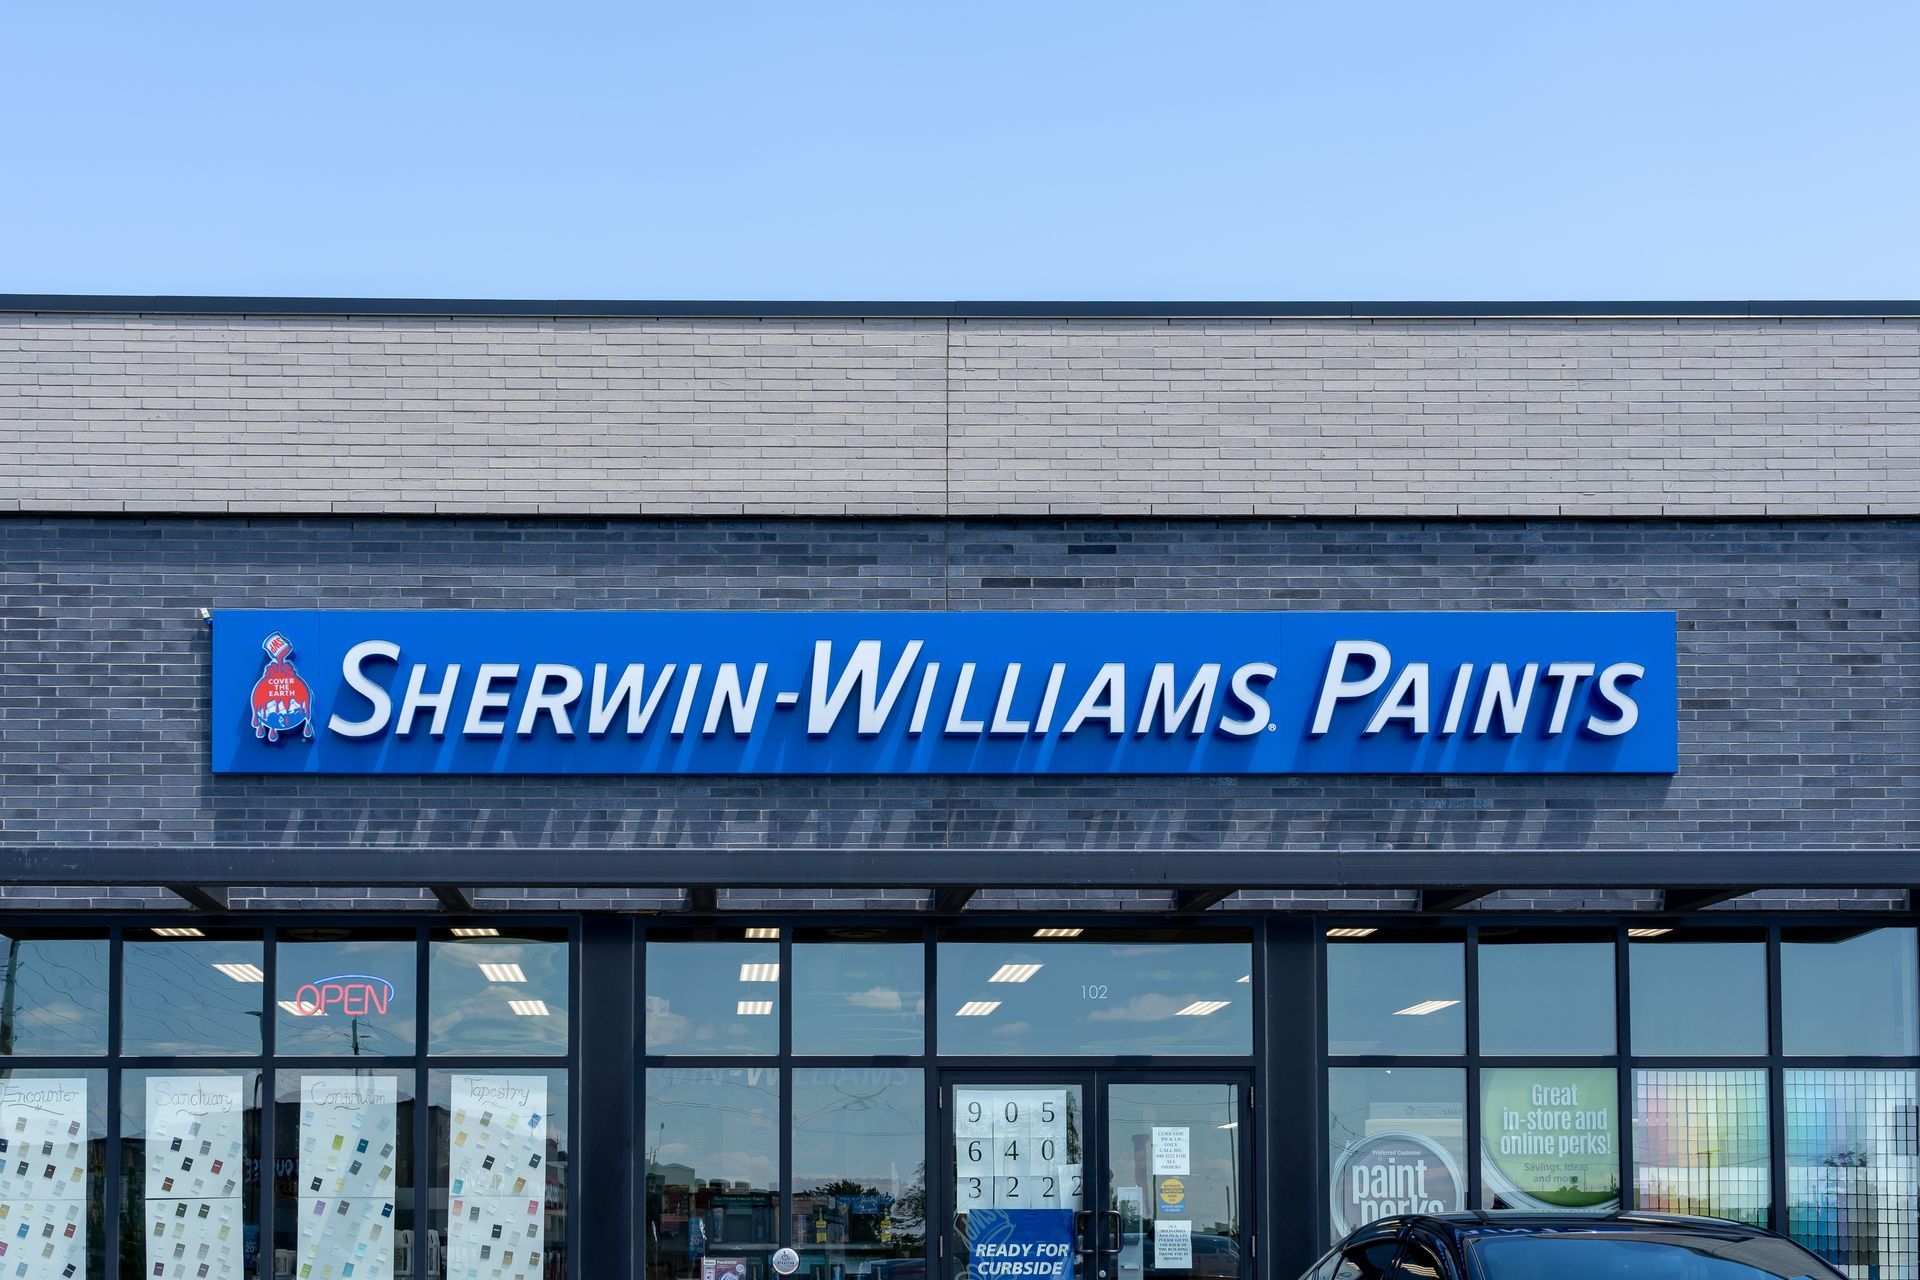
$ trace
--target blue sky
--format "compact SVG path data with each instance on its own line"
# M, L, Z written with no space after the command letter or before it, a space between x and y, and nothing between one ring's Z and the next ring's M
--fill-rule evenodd
M580 298L1081 299L1920 298L1919 3L1869 0L1830 5L1742 0L1319 3L787 0L779 3L367 2L15 4L0 7L0 290Z

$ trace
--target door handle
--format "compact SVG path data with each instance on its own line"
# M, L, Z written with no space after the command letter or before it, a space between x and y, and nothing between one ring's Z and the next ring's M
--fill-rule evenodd
M1103 1216L1109 1220L1111 1226L1109 1247L1100 1250L1101 1254L1117 1257L1122 1251L1124 1244L1124 1224L1121 1212L1117 1209L1103 1210Z

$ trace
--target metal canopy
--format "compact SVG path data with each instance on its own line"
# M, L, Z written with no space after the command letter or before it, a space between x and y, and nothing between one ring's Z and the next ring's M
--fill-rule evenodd
M634 847L601 849L492 847L170 845L113 844L0 846L0 882L15 885L186 885L208 890L234 886L460 887L465 891L503 887L657 888L687 886L690 855L696 855L700 884L750 888L1155 888L1187 891L1281 889L1408 889L1469 891L1492 885L1535 888L1660 888L1667 891L1784 888L1912 888L1920 885L1920 848L1751 849L1671 848L1584 850L1492 849L1144 849L755 847L751 848Z

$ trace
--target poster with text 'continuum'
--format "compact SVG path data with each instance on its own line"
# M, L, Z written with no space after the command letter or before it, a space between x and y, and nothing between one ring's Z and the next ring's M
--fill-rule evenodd
M88 1181L86 1152L88 1107L86 1078L0 1080L0 1247L0 1274L15 1280L77 1280L86 1274Z
M146 1275L157 1280L220 1280L241 1275L244 1234L242 1171L244 1148L244 1082L240 1076L155 1076L146 1084L147 1132L145 1150Z
M447 1280L541 1280L544 1257L546 1142L549 1126L546 1078L537 1075L457 1074L452 1083L449 1149L450 1206L447 1248Z
M299 1168L301 1214L298 1235L297 1280L389 1280L393 1273L395 1167L397 1162L396 1083L390 1076L310 1075L302 1077Z

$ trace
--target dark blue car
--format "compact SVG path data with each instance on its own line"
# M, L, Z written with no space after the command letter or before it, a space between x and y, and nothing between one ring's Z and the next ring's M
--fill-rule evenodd
M1845 1280L1841 1273L1807 1249L1773 1232L1725 1220L1638 1213L1592 1216L1473 1212L1384 1219L1357 1229L1315 1264L1301 1280L1802 1280Z

